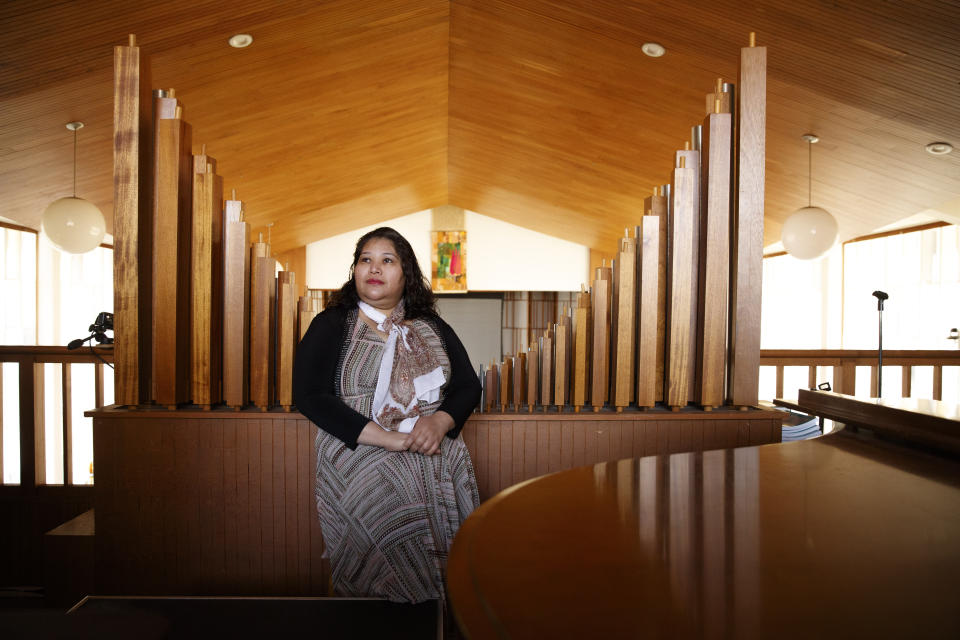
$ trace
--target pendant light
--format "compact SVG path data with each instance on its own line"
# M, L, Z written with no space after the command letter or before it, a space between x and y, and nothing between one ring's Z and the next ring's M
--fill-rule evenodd
M782 228L782 241L786 251L798 259L810 260L821 257L835 245L838 234L838 225L836 219L823 208L812 206L812 145L820 140L817 135L808 133L801 136L808 144L808 205L799 209L788 217Z
M66 128L74 132L74 155L73 196L61 198L50 204L43 213L41 219L43 231L53 244L63 251L76 254L89 252L101 244L105 233L105 219L100 210L93 204L76 196L77 154L77 131L84 126L84 122L71 122L66 124Z

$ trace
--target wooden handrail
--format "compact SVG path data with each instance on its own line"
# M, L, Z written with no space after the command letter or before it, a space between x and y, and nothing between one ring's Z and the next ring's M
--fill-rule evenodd
M20 474L20 489L32 490L39 486L47 484L46 469L45 425L45 383L44 364L61 364L60 386L63 399L62 438L64 485L70 485L72 481L72 459L73 431L71 406L72 390L71 365L89 363L94 365L94 393L96 408L103 406L104 363L113 362L113 349L109 346L100 345L92 348L86 346L73 350L60 346L21 346L1 345L0 350L0 363L16 363L18 367L19 390ZM3 445L0 439L0 460L2 460ZM0 388L2 388L2 369L0 369ZM4 471L0 462L0 479ZM0 414L0 428L2 428L2 414Z
M808 388L816 387L816 367L833 367L833 391L853 396L856 391L857 366L870 366L870 397L878 397L878 353L874 350L761 350L760 366L772 366L776 368L776 396L781 399L784 395L784 368L790 366L808 366ZM911 397L913 376L912 366L930 366L933 370L933 400L942 400L942 370L944 366L960 366L960 350L887 350L883 352L884 366L900 366L902 371L900 396Z

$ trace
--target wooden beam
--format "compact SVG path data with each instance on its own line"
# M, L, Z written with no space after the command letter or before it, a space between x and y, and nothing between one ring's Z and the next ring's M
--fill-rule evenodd
M222 401L223 269L223 180L216 173L216 161L204 153L193 155L193 181L191 259L190 275L192 280L191 293L191 394L193 403L205 408Z
M658 337L663 313L658 301L665 285L660 278L660 217L651 215L642 216L639 252L639 287L640 291L638 315L637 374L637 393L636 400L639 407L652 407L657 403L658 369L662 372L662 361L658 364ZM662 377L659 386L662 388Z
M737 114L737 182L733 242L733 269L731 288L731 329L729 391L731 404L739 407L754 406L758 404L761 299L764 207L766 99L766 76L767 52L765 47L748 47L741 50Z
M151 302L149 294L152 278L152 234L148 232L152 227L153 172L152 167L153 150L152 101L150 97L149 65L131 35L130 46L119 46L114 48L113 179L114 185L113 196L114 218L113 224L114 250L113 254L115 353L114 392L115 404L135 406L150 396L151 346Z
M247 310L250 304L250 263L248 251L250 230L247 222L243 220L243 202L234 197L225 203L223 329L223 398L227 406L238 409L246 405L249 399L249 316Z
M192 166L190 150L190 127L179 117L167 117L163 112L157 124L156 143L156 179L153 234L153 288L152 293L153 343L153 402L172 407L190 400L190 218L192 207ZM157 111L169 110L169 104L161 103ZM169 102L169 97L157 100Z
M730 214L731 190L732 119L730 113L712 113L704 120L701 176L703 200L699 253L700 257L699 293L697 302L699 323L696 359L697 402L706 409L722 406L724 402L724 385L726 370L726 343L728 320Z

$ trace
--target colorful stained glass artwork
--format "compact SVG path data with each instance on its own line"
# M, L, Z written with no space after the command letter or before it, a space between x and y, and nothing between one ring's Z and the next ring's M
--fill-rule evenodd
M431 283L433 291L438 293L461 292L467 292L466 265L466 231L432 231L432 266Z

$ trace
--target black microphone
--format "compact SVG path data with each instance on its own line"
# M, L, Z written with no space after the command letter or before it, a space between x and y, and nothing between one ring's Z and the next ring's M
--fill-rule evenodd
M69 342L67 346L67 350L73 350L78 348L82 346L85 341L89 339L89 338L85 339L76 339Z
M889 297L887 293L882 291L876 290L878 291L874 291L872 295L878 299L878 310L883 310L883 301L888 299Z

